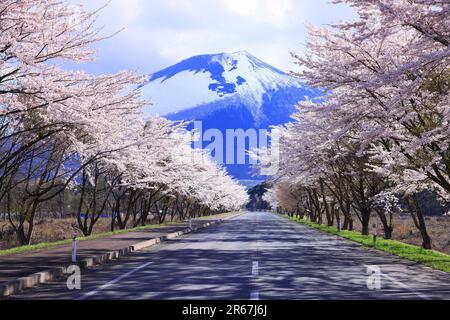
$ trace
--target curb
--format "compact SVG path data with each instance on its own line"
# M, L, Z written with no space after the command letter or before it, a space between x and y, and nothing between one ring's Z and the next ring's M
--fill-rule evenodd
M79 268L84 269L109 262L119 258L120 257L129 255L136 251L139 251L153 246L159 244L164 241L174 239L180 236L216 225L224 221L234 218L243 214L241 213L232 216L210 222L205 223L198 227L184 229L184 230L167 234L163 236L134 244L126 248L115 250L99 255L84 259L78 262ZM0 286L0 299L18 293L22 290L35 287L39 285L50 281L59 279L68 274L67 267L57 267L55 268L49 269L10 281Z

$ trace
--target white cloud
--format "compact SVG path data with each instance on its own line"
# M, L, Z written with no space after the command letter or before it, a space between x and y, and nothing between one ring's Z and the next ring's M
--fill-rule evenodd
M288 15L293 6L293 0L221 0L221 5L227 10L233 14L249 19L255 23L264 23L279 27L283 26L287 21Z
M305 23L321 24L335 22L353 15L351 9L341 5L337 6L327 3L327 0L190 0L112 0L109 6L100 13L99 24L106 26L106 32L112 32L125 28L120 34L97 45L99 53L97 63L89 66L96 72L108 72L128 68L150 73L196 54L227 52L246 50L269 63L284 70L295 68L288 53L293 50L301 53L306 35ZM74 3L80 3L91 9L101 7L107 0L69 0Z
M131 22L135 20L144 14L144 8L143 4L141 0L129 0L123 1L112 1L110 5L112 10L118 14L118 16L122 22L127 22L127 23Z

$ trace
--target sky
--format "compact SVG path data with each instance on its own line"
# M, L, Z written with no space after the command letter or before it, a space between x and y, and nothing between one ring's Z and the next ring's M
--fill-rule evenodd
M355 16L352 8L342 4L336 5L327 0L111 0L107 6L100 11L97 26L104 28L101 34L108 35L121 30L118 34L95 45L97 52L95 62L86 64L82 68L96 74L110 73L130 69L145 74L153 73L194 55L241 51L246 50L260 59L284 71L296 70L290 55L291 50L300 54L305 51L306 24L323 25L351 19ZM88 10L97 9L108 3L108 0L69 0L75 4L81 4Z

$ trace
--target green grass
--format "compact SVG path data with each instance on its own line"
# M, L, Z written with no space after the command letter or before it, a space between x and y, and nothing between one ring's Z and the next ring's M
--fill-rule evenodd
M36 244L29 245L16 247L8 249L0 250L0 256L3 255L22 253L36 250L45 249L56 247L62 245L69 244L72 242L72 238L53 242L44 242ZM160 228L164 226L169 226L180 222L177 222L168 222L161 224L157 224L142 226L130 229L121 230L117 230L112 232L107 232L94 234L90 236L84 237L77 237L77 241L81 241L92 240L100 238L110 237L115 235L124 234L131 232L150 229L155 229ZM213 217L223 216L227 216L229 214L220 214L218 215L196 218L192 220L201 220Z
M21 246L3 250L0 250L0 256L10 254L20 253L37 250L50 248L71 243L73 239L67 239L53 242L44 242L36 244ZM130 229L120 230L109 232L99 233L84 237L77 237L77 241L82 241L91 240L108 237L115 235L123 234L135 231L158 228L168 225L172 223L166 223L159 225L152 225L142 226Z
M294 217L282 216L288 219L315 229L328 233L342 237L361 244L368 247L387 252L406 259L420 263L429 267L450 273L450 255L431 250L426 250L421 247L404 243L394 240L388 240L378 237L374 247L373 236L367 236L363 235L359 232L346 230L338 232L336 227L330 227L325 225L321 225Z

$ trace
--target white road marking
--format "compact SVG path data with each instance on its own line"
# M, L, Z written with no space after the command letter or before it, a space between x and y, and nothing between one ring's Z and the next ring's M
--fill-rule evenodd
M383 277L387 279L396 285L405 289L424 300L431 300L431 298L416 291L410 287L405 284L401 282L382 272L378 273ZM365 265L365 267L371 270L372 270L373 266L371 266Z
M257 277L259 274L259 262L257 261L253 261L252 266L252 275L253 277ZM259 300L259 292L257 291L252 291L250 295L250 300ZM258 255L259 249L259 239L257 239L256 244L256 255ZM259 223L259 215L260 214L256 213L256 221L258 225Z
M135 268L128 272L120 276L101 286L94 290L83 295L76 299L77 300L84 300L90 297L91 297L101 291L106 289L110 287L116 283L124 279L134 273L146 267L152 263L151 261L140 266Z
M253 261L252 268L252 276L258 276L259 272L259 265L258 261Z
M251 291L251 295L250 299L253 300L259 300L259 292L253 291L252 293Z

